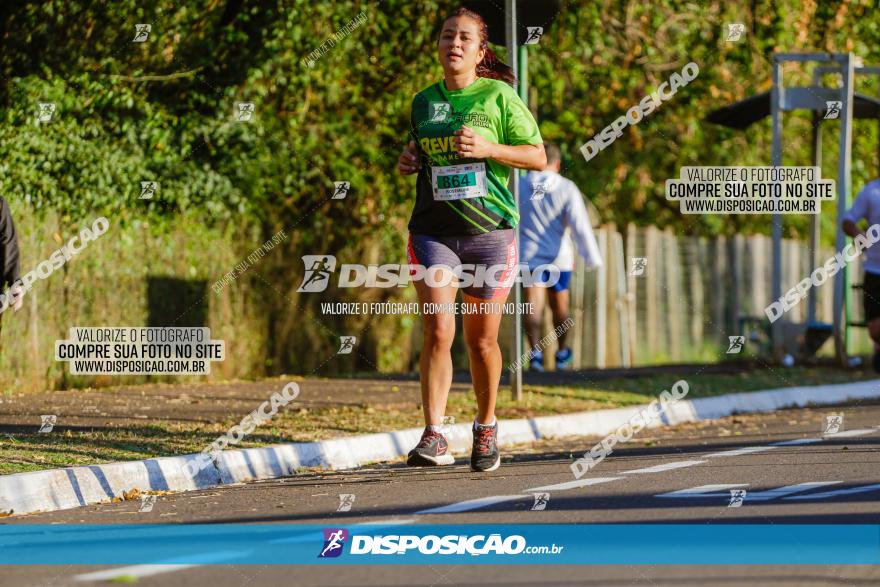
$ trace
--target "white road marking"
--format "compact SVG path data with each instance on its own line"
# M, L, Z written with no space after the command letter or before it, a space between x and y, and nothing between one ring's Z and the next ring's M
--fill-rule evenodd
M195 563L193 564L144 564L121 567L88 573L75 576L74 580L83 582L88 581L96 581L111 580L121 577L135 577L139 578L204 566L209 563ZM321 533L311 532L287 538L272 540L267 543L295 543L321 539ZM390 526L410 524L416 521L415 518L399 518L369 522L360 522L351 526L371 525ZM219 561L244 555L239 552L217 553ZM204 553L196 556L205 556Z
M524 490L524 493L533 492L540 492L561 491L613 481L623 478L621 477L599 477L597 478L593 478L583 479L556 484L533 488Z
M485 507L499 503L516 500L525 500L527 496L521 494L513 495L490 496L456 503L420 511L415 514L430 514L453 513L468 511Z
M165 564L161 565L157 564L155 565L136 565L105 570L77 575L73 578L76 581L84 582L89 581L107 581L122 577L134 577L141 578L169 572L184 570L188 568L204 566L200 564L185 564L177 565Z
M693 466L699 464L703 463L706 461L698 460L691 460L689 461L679 461L657 465L640 469L622 471L621 474L639 474L660 472Z
M208 564L217 564L228 560L248 556L252 551L221 551L213 553L204 553L196 555L206 560L210 559L211 562L195 563L183 563L177 564L169 561L155 564L142 564L120 567L87 573L74 576L73 579L78 582L112 580L121 577L130 577L141 578L166 573L179 571Z
M740 448L706 455L703 458L731 457L738 456L771 450L777 447L767 445L769 446L756 446Z
M873 484L845 489L840 489L831 491L798 496L786 497L783 499L790 500L799 500L820 499L824 499L841 495L848 495L867 492L871 491L880 490L880 484Z
M792 446L817 443L824 440L820 438L803 438L801 439L797 439L785 441L775 442L770 444L770 446Z
M399 518L394 519L382 520L371 522L362 522L352 525L356 526L367 525L376 525L389 526L410 524L415 522L417 520L414 518L407 518L403 519Z
M841 432L830 434L825 434L824 437L826 439L841 438L856 437L874 433L878 432L878 430L874 428L869 429L859 429Z
M653 497L682 498L709 497L730 497L729 489L747 488L749 484L712 484L699 486L688 489L679 490L656 495Z
M807 491L816 488L841 483L841 481L824 481L820 482L809 482L786 486L774 489L764 491L747 493L745 500L749 502L756 501L766 501L779 498L796 493Z

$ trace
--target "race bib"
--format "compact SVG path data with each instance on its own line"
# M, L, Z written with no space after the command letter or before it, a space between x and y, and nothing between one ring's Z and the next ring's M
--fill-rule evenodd
M482 197L487 195L487 190L485 162L474 163L446 166L432 166L432 185L434 200L444 201Z

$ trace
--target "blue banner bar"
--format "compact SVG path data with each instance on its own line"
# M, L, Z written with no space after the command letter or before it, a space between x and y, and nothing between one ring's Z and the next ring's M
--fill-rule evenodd
M527 524L493 525L367 525L331 526L287 524L65 525L34 525L10 524L0 526L0 565L253 564L547 564L560 565L621 564L812 564L880 565L880 525L549 525Z

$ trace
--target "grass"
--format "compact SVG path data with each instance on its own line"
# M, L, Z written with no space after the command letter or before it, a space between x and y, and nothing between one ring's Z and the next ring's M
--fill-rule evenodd
M514 403L506 389L500 391L496 412L500 420L646 404L681 378L689 383L688 399L732 393L790 386L850 382L874 377L868 373L827 369L798 367L783 370L766 369L738 374L702 374L683 376L669 374L584 382L578 385L525 386L523 401ZM154 420L139 426L124 425L114 428L67 430L47 434L19 433L0 435L0 474L157 457L199 452L240 420L241 415L221 422L200 423ZM294 404L244 439L237 447L246 448L286 442L302 442L421 426L421 409L402 409L391 406L352 406L307 410ZM474 398L471 393L452 393L445 412L459 422L470 422L475 412Z

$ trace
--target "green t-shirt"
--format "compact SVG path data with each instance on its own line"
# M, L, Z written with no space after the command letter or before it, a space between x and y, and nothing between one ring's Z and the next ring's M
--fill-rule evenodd
M481 77L466 88L449 91L441 80L416 95L412 104L411 125L422 165L417 178L417 199L408 227L412 233L436 236L454 236L486 233L494 230L515 228L520 218L513 197L507 186L510 168L493 160L462 157L455 151L454 132L466 126L493 143L510 145L539 144L543 142L535 119L512 87L503 81Z

